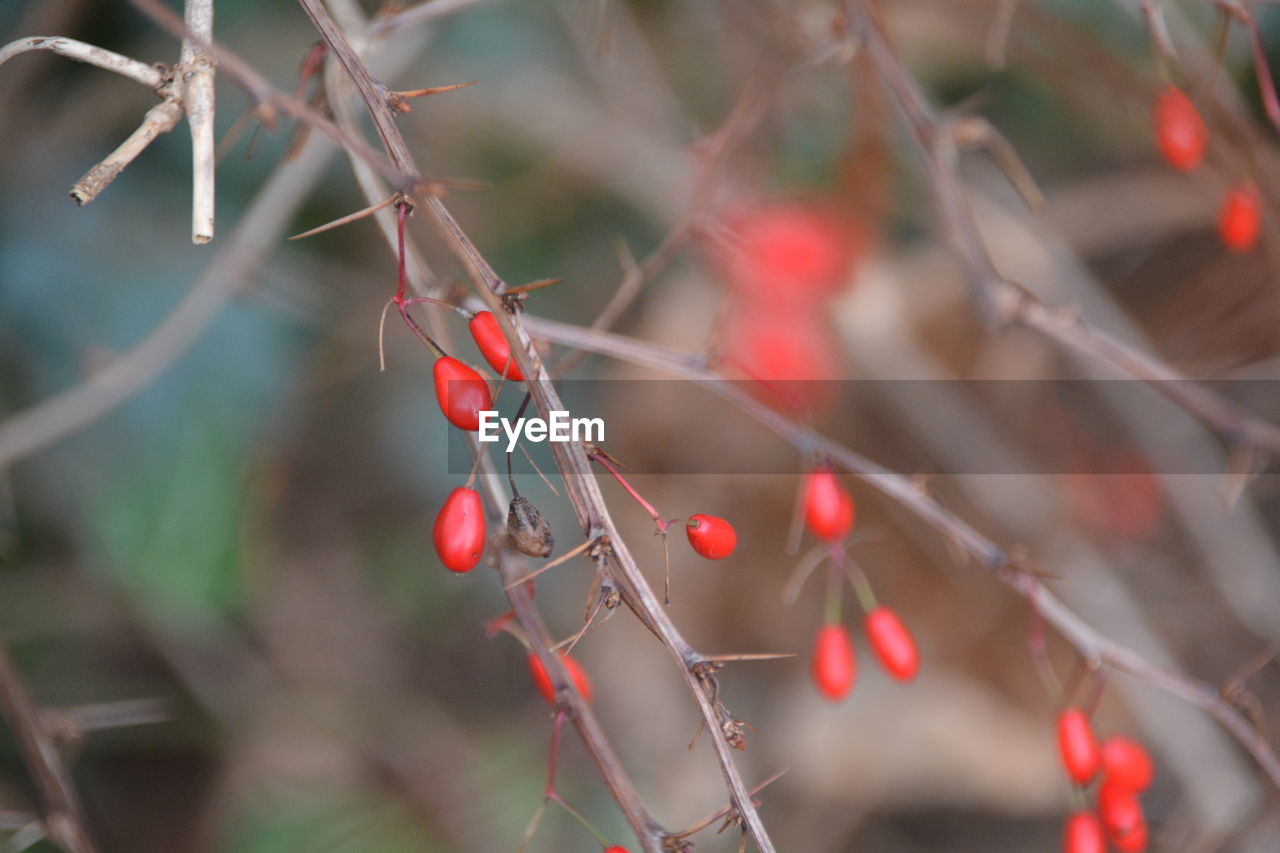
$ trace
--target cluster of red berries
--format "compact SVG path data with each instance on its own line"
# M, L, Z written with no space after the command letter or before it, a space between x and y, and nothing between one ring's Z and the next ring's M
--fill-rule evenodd
M855 228L830 211L817 206L793 201L752 206L726 216L724 224L733 237L717 247L717 259L731 298L721 331L721 352L726 362L750 378L764 382L794 382L787 395L801 398L808 405L820 403L828 389L817 380L838 379L839 347L828 322L829 303L847 281L861 241ZM776 402L766 391L760 388L767 401Z
M1151 785L1154 775L1153 763L1145 749L1135 741L1121 737L1110 737L1099 746L1089 720L1079 708L1068 708L1059 715L1057 733L1060 756L1068 776L1081 792L1101 774L1101 781L1097 791L1097 810L1080 809L1067 819L1064 836L1064 853L1106 853L1108 839L1118 853L1144 853L1148 843L1149 833L1139 796Z
M484 550L486 530L483 508L479 494L470 487L458 487L449 495L436 518L433 529L433 542L441 562L450 570L459 573L468 572L477 564ZM480 411L492 409L492 398L488 384L478 371L451 356L441 356L434 362L433 373L436 396L442 413L452 425L465 431L478 431ZM485 360L498 374L514 381L523 381L524 376L511 358L510 348L497 320L491 312L481 310L470 319L469 326L473 339Z
M1198 168L1203 161L1208 145L1208 129L1191 100L1176 86L1168 85L1158 94L1154 109L1155 134L1159 149L1166 162L1179 171L1190 172ZM1219 207L1218 232L1221 242L1230 251L1238 253L1248 252L1256 246L1261 232L1261 197L1256 184L1248 178L1237 181L1228 191Z
M856 509L851 495L840 483L833 471L822 466L807 475L803 502L805 525L814 536L830 544L833 549L842 549L842 543L852 530L856 516ZM850 630L839 621L829 621L818 628L812 661L812 677L819 692L831 701L839 701L851 690L856 676L856 660ZM912 636L894 611L887 607L874 604L865 610L864 629L868 640L878 660L892 678L906 683L915 677L919 663L918 652Z

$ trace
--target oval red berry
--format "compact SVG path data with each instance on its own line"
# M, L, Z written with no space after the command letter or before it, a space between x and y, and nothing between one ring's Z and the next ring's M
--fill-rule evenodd
M1131 832L1143 821L1143 812L1135 790L1107 781L1100 786L1098 793L1098 811L1104 825L1109 833L1124 834Z
M821 469L811 472L807 477L804 501L806 524L815 536L826 541L836 541L844 538L852 529L856 514L852 497L839 482L831 470Z
M1261 231L1261 199L1257 186L1251 181L1241 181L1231 188L1224 198L1219 212L1218 225L1219 236L1224 246L1231 252L1244 253L1251 251L1257 244Z
M515 381L524 381L524 376L512 358L509 344L495 316L490 311L480 311L474 315L469 324L469 329L478 348L488 364L499 375Z
M1112 834L1111 839L1112 843L1118 853L1145 853L1149 842L1149 831L1145 821L1126 834Z
M1208 142L1208 131L1198 111L1187 96L1175 86L1168 85L1157 96L1154 109L1155 132L1160 153L1169 164L1180 171L1189 172L1198 167L1203 160Z
M1132 740L1121 737L1110 737L1101 745L1101 762L1106 781L1136 792L1144 791L1153 783L1154 771L1152 760L1143 746Z
M556 703L555 689L545 668L537 656L531 653L527 658L529 670L536 689L546 702L553 707ZM560 652L561 660L576 688L586 702L591 703L593 699L593 686L588 676L577 660L570 655Z
M736 533L732 525L724 519L704 514L696 514L687 519L686 530L689 541L694 550L703 557L710 560L718 560L729 556L735 549L737 540Z
M436 517L433 529L433 543L441 562L450 570L459 573L470 571L479 561L485 546L485 523L482 502L476 491L460 486L450 494Z
M447 420L455 426L466 431L476 431L479 427L479 411L492 409L491 396L487 385L479 373L456 359L444 355L436 361L433 368L435 389L438 403Z
M1096 815L1091 812L1083 811L1072 814L1067 821L1064 834L1064 853L1106 853L1106 845L1101 823Z
M1086 784L1097 774L1100 764L1100 753L1090 724L1083 712L1075 708L1067 708L1058 718L1058 745L1063 764L1069 777L1078 784Z
M847 695L853 685L856 674L856 664L851 637L846 627L839 624L828 624L821 626L817 633L812 662L812 675L815 685L823 696L832 701L837 701Z
M894 611L881 605L868 613L865 622L865 628L869 643L884 669L896 680L905 682L913 679L918 671L918 652L913 638Z

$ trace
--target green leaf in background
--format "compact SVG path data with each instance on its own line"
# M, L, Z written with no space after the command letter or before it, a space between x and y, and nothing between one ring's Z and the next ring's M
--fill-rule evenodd
M211 420L192 416L175 451L120 465L91 511L91 522L104 551L103 568L139 609L164 626L197 628L233 610L242 600L243 586L238 570L241 511L246 498L243 437Z

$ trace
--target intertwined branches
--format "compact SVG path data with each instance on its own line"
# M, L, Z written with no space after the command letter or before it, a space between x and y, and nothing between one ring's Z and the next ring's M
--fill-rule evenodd
M565 408L534 340L611 356L696 381L733 403L806 454L818 452L899 502L1011 586L1089 662L1128 672L1202 708L1232 733L1280 787L1280 765L1266 738L1214 687L1152 665L1131 650L1100 634L1064 605L1038 578L1030 561L999 545L921 490L912 479L887 470L745 395L708 368L703 356L673 352L606 331L649 279L686 243L698 220L692 212L645 263L631 268L605 315L589 330L504 310L507 285L460 226L440 196L441 183L426 177L397 126L394 94L369 71L361 52L394 29L468 5L467 0L426 4L363 25L360 33L339 25L321 0L299 1L371 115L384 154L370 148L334 102L334 120L281 92L211 38L212 3L192 1L183 22L154 0L134 1L183 41L182 56L174 68L160 69L67 38L25 39L0 50L0 63L22 51L46 49L114 71L156 90L162 98L135 134L72 192L82 204L90 200L157 135L173 128L184 113L190 121L196 150L194 240L201 243L212 236L212 76L215 63L250 92L260 108L292 115L337 142L357 164L371 205L394 195L422 211L473 282L476 300L498 316L540 415ZM894 96L919 144L951 243L967 264L978 311L995 324L1019 324L1150 385L1234 444L1267 453L1280 450L1280 429L1195 384L1156 358L1116 340L1068 308L1053 308L999 273L974 220L956 164L965 133L974 128L939 115L898 59L867 2L846 3L849 40L869 54L877 76ZM763 852L775 849L733 759L735 717L719 702L714 661L693 648L667 614L610 516L582 443L552 444L557 468L595 563L601 595L616 598L658 639L676 664L706 725L731 801L725 812ZM583 701L553 650L553 638L526 587L517 582L530 571L522 557L503 546L495 558L510 604L555 687L558 708L569 716L608 789L647 851L675 849L685 834L670 832L647 810L588 703ZM231 288L224 284L215 300L206 300L194 320L186 318L166 347L136 352L128 385L73 392L54 429L26 412L0 426L0 468L97 418L146 385L219 310ZM53 771L46 794L57 813L79 818L73 792ZM499 477L484 478L489 518L501 521L508 501ZM255 263L266 253L266 242L235 250L238 261ZM24 717L20 695L4 697L7 715ZM55 839L71 850L88 850L71 830ZM345 23L360 18L354 4L334 3ZM36 769L44 752L37 737L25 749ZM418 261L417 286L431 289L429 275ZM726 134L741 132L741 121L726 121ZM388 191L371 183L380 177L393 183Z

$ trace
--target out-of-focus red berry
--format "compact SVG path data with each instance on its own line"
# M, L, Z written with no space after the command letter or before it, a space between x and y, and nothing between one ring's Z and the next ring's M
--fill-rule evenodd
M1203 160L1208 141L1208 131L1200 115L1188 97L1177 87L1168 85L1157 96L1154 108L1155 135L1162 155L1169 164L1180 171L1189 172L1198 167Z
M1257 244L1261 231L1261 198L1257 186L1252 181L1246 180L1238 183L1229 190L1224 198L1219 212L1218 231L1222 243L1230 252L1243 253L1251 251Z
M727 245L718 247L727 284L744 299L770 306L789 304L812 304L832 294L849 280L853 262L860 248L861 236L849 223L823 209L799 203L781 203L747 209L726 217L725 224L731 235Z
M1106 781L1136 792L1143 792L1151 785L1154 775L1153 763L1145 748L1139 743L1124 737L1112 737L1105 740L1101 747L1101 755L1102 767Z
M838 541L844 539L852 529L856 516L856 511L851 495L839 482L834 472L823 468L811 472L806 479L804 500L805 522L812 534L825 541Z
M821 694L831 701L838 701L846 695L853 685L856 673L856 664L852 642L848 629L842 624L827 624L820 627L817 633L812 662L812 674L814 682Z
M1106 853L1106 844L1101 823L1094 813L1082 810L1071 815L1066 822L1064 834L1064 853Z
M894 611L881 605L866 615L865 628L869 643L885 670L897 681L910 681L915 677L919 664L917 647L911 635Z
M526 657L531 677L538 692L549 705L555 705L555 689L545 668L536 655L531 653ZM592 683L588 675L575 658L568 654L560 652L562 662L575 686L586 702L592 702L594 693Z
M1101 758L1097 743L1088 719L1082 711L1076 708L1068 708L1061 713L1058 719L1058 742L1061 759L1069 777L1078 784L1088 784L1097 773L1101 763Z

